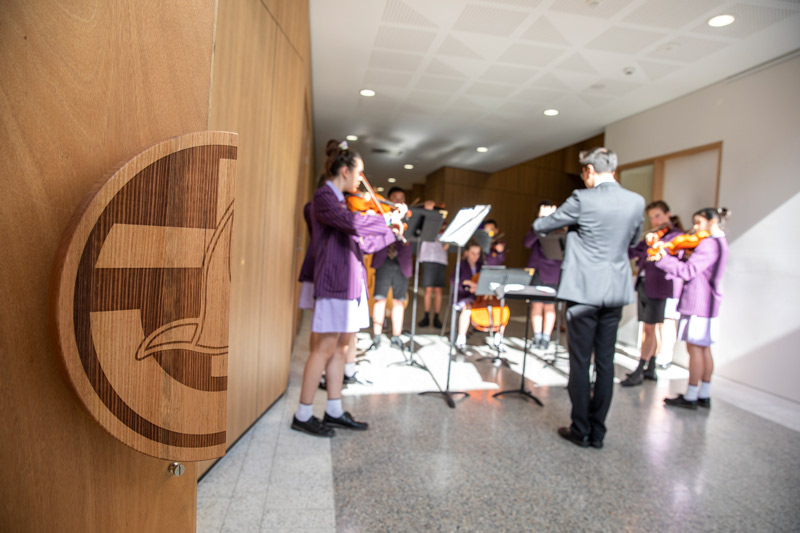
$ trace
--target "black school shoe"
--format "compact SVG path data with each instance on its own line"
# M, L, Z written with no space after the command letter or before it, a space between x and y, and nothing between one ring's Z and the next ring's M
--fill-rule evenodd
M696 410L698 406L698 402L694 401L686 400L682 394L680 394L674 398L665 398L664 403L669 406L681 407L687 409Z
M345 411L341 417L336 418L331 416L326 412L323 419L323 423L330 426L335 426L348 429L363 431L368 429L368 423L354 420L349 412Z
M433 324L435 328L440 329L444 326L438 317L439 316L435 316L434 319Z
M698 398L697 403L698 407L702 407L708 409L710 409L711 406L710 397L708 398Z
M307 433L314 436L325 437L329 438L335 436L335 430L314 416L312 416L307 422L302 422L294 416L292 421L291 428L295 430Z

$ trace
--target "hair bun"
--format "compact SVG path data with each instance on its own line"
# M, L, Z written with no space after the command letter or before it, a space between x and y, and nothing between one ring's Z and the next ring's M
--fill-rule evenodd
M326 144L325 155L328 157L335 153L339 151L339 141L335 139L330 139Z
M720 218L724 220L728 218L731 214L731 210L725 207L719 207L721 208L717 208L717 212Z

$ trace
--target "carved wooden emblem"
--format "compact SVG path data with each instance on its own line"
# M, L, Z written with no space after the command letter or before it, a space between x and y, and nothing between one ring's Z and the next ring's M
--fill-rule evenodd
M122 442L143 453L165 459L192 461L223 456L225 447L230 261L237 140L235 132L201 132L180 136L155 145L134 157L92 191L77 209L58 247L51 287L51 320L63 366L83 405L101 426Z

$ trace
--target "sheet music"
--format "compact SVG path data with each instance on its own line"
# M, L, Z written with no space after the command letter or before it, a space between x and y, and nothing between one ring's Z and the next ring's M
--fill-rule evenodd
M469 208L464 208L460 210L439 239L443 243L464 247L491 209L491 205L476 205L475 207Z

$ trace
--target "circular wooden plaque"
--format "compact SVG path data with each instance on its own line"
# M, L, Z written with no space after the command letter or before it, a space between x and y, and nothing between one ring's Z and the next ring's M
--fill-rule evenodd
M81 402L99 424L121 442L145 454L170 460L197 461L223 456L225 447L230 261L237 140L236 133L208 131L184 135L156 144L133 158L96 187L79 206L61 240L54 265L50 298L51 321L62 365Z

